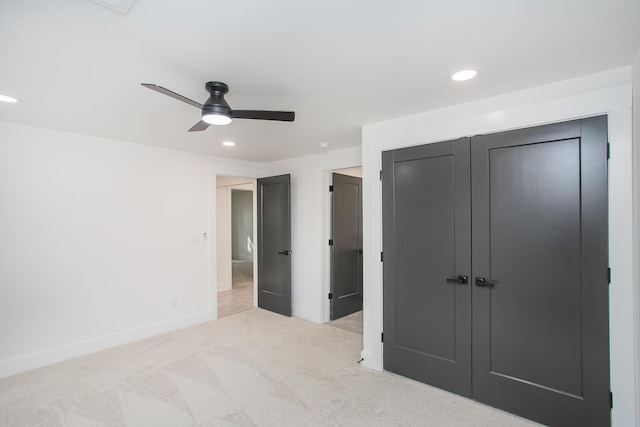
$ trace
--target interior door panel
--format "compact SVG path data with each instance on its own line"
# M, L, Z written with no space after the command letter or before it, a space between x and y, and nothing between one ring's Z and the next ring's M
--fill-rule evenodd
M553 425L610 425L608 300L607 195L607 119L603 116L383 152L384 346L384 368L543 423ZM459 275L468 276L466 286L455 282ZM447 277L449 286L441 284Z
M272 177L257 179L257 209L258 223L257 227L258 235L258 307L266 309L287 316L291 316L291 225L290 202L290 174Z

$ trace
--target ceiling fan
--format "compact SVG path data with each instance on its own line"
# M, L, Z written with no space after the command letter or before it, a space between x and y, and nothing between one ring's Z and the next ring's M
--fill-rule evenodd
M145 83L140 83L143 86L181 101L198 108L201 110L201 120L189 130L189 132L206 130L209 125L225 125L230 123L232 119L252 119L263 120L284 121L293 122L296 114L292 111L274 111L252 110L232 110L224 98L229 89L227 84L216 81L207 82L205 87L210 96L204 104L199 103L158 85Z

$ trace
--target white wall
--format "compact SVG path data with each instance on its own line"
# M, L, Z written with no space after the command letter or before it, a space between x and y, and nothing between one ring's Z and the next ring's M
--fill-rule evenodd
M327 262L325 249L328 244L328 234L327 227L329 207L328 202L328 192L330 171L337 169L361 166L362 156L360 147L274 162L266 165L266 175L291 174L292 238L292 315L318 323L327 321L325 314L328 301L328 279L325 267Z
M217 271L217 290L221 291L232 289L231 241L232 243L231 232L231 192L229 187L217 187L216 194L217 194L216 201L216 249Z
M362 178L362 168L360 167L356 168L343 169L335 170L332 172L338 173L344 175Z
M636 53L632 68L633 114L633 166L634 182L633 189L635 218L634 216L635 238L635 278L636 290L640 289L640 185L640 46ZM638 310L640 306L640 290L636 295L636 328L640 332L640 314ZM636 355L640 355L640 340L636 340ZM637 377L636 390L640 391L640 374ZM636 359L636 372L640 373L640 368L638 359ZM637 423L640 427L640 409L637 414L638 418Z
M360 166L362 157L360 147L266 164L219 158L9 123L0 122L0 336L0 377L217 318L217 292L218 279L216 210L217 198L216 177L221 175L254 178L287 173L292 175L292 240L293 315L316 322L325 322L328 289L325 250L327 234L329 170Z
M219 158L118 141L0 122L0 377L216 318L216 302L215 221L215 174L261 176L263 167L259 164Z
M382 329L382 266L378 254L381 250L381 187L378 179L382 151L484 133L494 132L607 113L609 117L609 135L612 148L612 157L609 163L610 261L613 276L610 288L611 374L614 405L612 414L614 426L627 426L636 424L637 399L636 384L636 343L634 295L635 289L633 270L637 255L633 251L632 230L633 222L631 107L631 69L627 67L584 77L390 121L363 126L364 246L367 250L364 260L364 337L363 364L375 369L383 369L383 357L380 336Z
M238 186L238 188L251 188L255 180L253 179L243 177L221 176L216 176L216 187L234 186ZM249 185L251 187L245 187Z

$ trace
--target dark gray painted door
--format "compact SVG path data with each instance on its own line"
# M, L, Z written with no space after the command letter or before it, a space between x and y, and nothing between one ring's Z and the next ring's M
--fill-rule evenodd
M609 426L609 382L607 244L607 165L606 154L607 132L606 116L472 138L472 154L473 276L486 279L483 287L473 285L473 395L475 399L546 424L569 426Z
M258 205L257 209L258 253L258 307L266 309L287 316L291 316L291 233L290 204L290 175L286 175L257 179L257 195Z
M356 312L362 310L362 178L333 173L332 210L331 220L332 228L331 265L331 300L330 319L334 320Z
M383 153L383 195L384 307L384 368L465 396L471 396L471 285L457 282L458 276L471 276L470 236L470 151L468 138Z

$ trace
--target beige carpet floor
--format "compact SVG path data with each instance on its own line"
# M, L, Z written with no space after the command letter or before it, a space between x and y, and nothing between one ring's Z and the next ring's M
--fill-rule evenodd
M484 405L387 372L376 372L358 364L362 341L361 335L338 328L285 317L255 308L215 321L42 368L0 380L0 426L359 426L526 426L535 424Z

